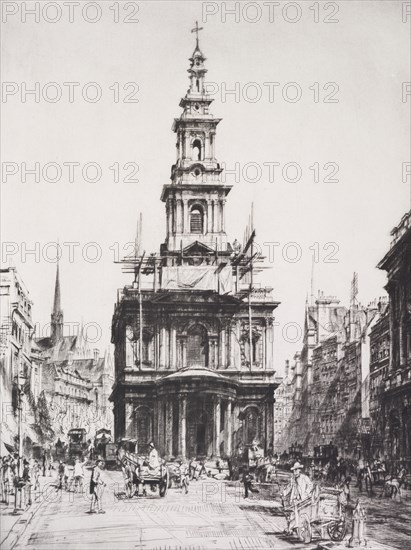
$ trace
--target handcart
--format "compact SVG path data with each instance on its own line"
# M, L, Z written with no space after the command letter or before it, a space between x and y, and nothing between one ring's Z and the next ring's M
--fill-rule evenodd
M317 486L314 490L312 496L302 501L292 504L283 502L283 510L291 529L295 530L300 540L305 543L310 543L314 534L319 534L320 538L325 538L325 531L332 541L342 541L346 534L347 528L346 517L346 513L343 494L341 490L327 487L321 487Z

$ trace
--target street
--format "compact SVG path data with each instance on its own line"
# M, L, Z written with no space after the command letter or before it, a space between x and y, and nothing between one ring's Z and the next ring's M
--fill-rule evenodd
M164 499L153 493L144 498L125 500L121 497L122 485L122 473L107 470L104 474L107 484L103 498L103 508L106 514L88 514L89 504L87 490L83 495L64 492L55 493L51 478L44 478L48 485L43 485L43 496L38 510L31 519L14 548L18 550L22 549L41 550L63 548L82 550L86 548L113 549L139 548L153 550L236 549L293 548L317 549L320 541L316 538L310 545L304 545L295 537L287 537L283 534L286 524L278 502L261 498L261 494L244 499L241 485L235 485L213 480L206 480L190 483L188 495L184 495L179 488L170 488ZM410 506L409 499L402 503L376 498L372 499L362 498L367 512L367 529L368 549L406 548L411 535L411 528L404 523ZM347 545L345 540L341 549ZM347 532L347 541L351 532Z

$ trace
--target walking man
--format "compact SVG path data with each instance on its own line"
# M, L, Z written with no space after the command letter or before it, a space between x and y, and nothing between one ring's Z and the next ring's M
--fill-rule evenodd
M104 515L105 511L102 508L102 496L104 488L106 484L102 479L101 474L104 464L103 460L99 459L93 468L90 481L90 493L91 497L90 509L89 513L96 513L95 507L97 506L97 512Z

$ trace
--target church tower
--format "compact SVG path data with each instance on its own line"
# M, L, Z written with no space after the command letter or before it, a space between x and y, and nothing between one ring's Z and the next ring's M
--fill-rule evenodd
M123 259L123 271L134 275L134 282L120 290L112 321L112 342L115 346L115 381L110 399L114 403L115 438L128 438L136 442L138 452L145 453L152 439L163 457L229 457L243 446L258 442L267 453L273 448L275 375L273 361L274 311L280 303L273 299L271 287L264 287L254 282L254 278L263 268L260 264L264 258L253 249L255 233L252 223L246 228L243 244L228 241L225 225L226 198L232 187L221 182L222 169L217 159L216 137L219 120L210 111L212 100L205 89L206 59L199 45L196 24L197 39L188 70L189 88L180 103L181 115L174 120L172 128L176 138L176 161L171 170L170 182L163 187L161 198L166 207L166 236L157 253L145 254L139 241L136 254Z
M181 116L175 119L172 128L176 135L176 162L171 169L171 183L164 186L161 199L166 203L167 235L162 252L174 256L177 251L183 251L194 243L201 243L205 252L208 248L218 255L225 255L227 251L227 239L225 229L225 201L231 187L222 184L220 180L221 168L216 158L216 136L217 126L221 120L210 113L210 106L213 100L205 91L205 76L207 72L205 65L206 59L199 46L197 26L197 40L195 50L190 58L189 77L190 85L185 97L181 99L180 106L183 110ZM167 265L173 265L171 260Z
M56 276L54 297L53 310L51 316L51 339L54 344L63 338L63 312L61 308L61 293L60 289L59 268L59 264L57 264Z

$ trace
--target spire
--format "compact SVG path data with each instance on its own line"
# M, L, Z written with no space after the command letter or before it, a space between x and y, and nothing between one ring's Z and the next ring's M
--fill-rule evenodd
M61 308L61 294L60 287L59 266L59 262L57 262L56 279L55 284L54 301L53 310L53 314L55 315L60 312Z
M60 285L59 266L59 262L57 262L56 278L55 285L54 297L53 310L51 316L51 338L54 344L55 343L63 338L63 313L61 309L61 296Z

